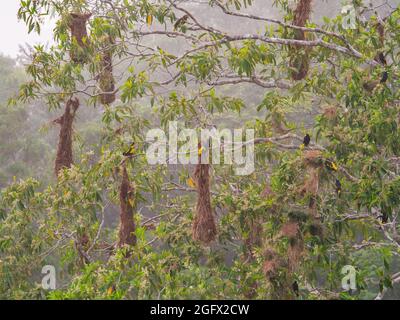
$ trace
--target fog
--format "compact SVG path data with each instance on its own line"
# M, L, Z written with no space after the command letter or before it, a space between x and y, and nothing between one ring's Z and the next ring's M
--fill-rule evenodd
M34 32L28 35L27 32L28 30L23 21L18 21L17 13L18 11L20 0L1 0L2 7L0 11L0 53L15 58L19 52L19 46L27 44L32 45L40 43L45 44L51 42L52 36L51 36L54 23L46 23L43 27L41 34L39 36Z

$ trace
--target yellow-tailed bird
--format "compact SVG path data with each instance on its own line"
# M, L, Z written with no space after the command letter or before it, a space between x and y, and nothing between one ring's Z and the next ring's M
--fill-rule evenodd
M134 155L135 151L135 143L132 143L127 151L123 152L123 155L127 157L130 157Z
M146 21L148 26L151 26L153 21L153 16L149 14L148 16L147 14Z
M338 167L336 163L330 160L326 160L325 163L326 167L331 170L336 172L337 170L338 172Z
M203 147L199 147L198 151L198 155L201 156L203 151Z
M196 183L192 177L189 177L187 180L187 185L192 188L197 188L197 187Z

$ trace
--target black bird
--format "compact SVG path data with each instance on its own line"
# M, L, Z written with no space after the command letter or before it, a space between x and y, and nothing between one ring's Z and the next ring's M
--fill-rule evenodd
M307 134L304 136L303 143L306 148L310 143L311 139L309 134Z
M378 62L379 62L383 65L387 65L387 62L385 56L381 51L378 55L378 60L377 58Z
M388 213L384 211L383 213L382 211L382 215L377 218L380 218L383 224L386 224L388 221L389 217Z
M295 281L292 283L292 287L293 291L298 298L299 295L299 286L297 281Z
M380 83L385 83L388 79L388 72L386 71L384 71L382 75L382 77L380 81Z
M135 149L135 143L132 143L127 151L123 152L123 155L127 157L130 157L134 155Z
M336 190L336 192L339 196L342 190L342 187L341 183L337 178L335 182Z
M389 217L387 212L383 212L382 217L381 216L382 223L387 223L388 221L388 219Z

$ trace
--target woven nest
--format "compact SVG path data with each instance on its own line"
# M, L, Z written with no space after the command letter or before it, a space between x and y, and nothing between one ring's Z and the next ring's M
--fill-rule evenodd
M253 252L255 247L260 247L262 244L262 233L263 229L261 221L259 219L257 220L251 220L251 221L248 226L249 230L248 235L244 242L245 242L246 253L246 257L249 261L254 259L254 252Z
M312 236L316 236L317 237L323 242L325 230L324 232L324 227L320 221L314 220L309 226L309 232Z
M309 68L309 48L302 48L296 45L291 47L290 54L290 62L289 64L292 70L291 75L292 79L297 81L301 80L305 78L308 72ZM307 21L310 17L312 6L312 0L298 0L296 8L294 11L293 25L301 27L305 26ZM295 30L294 40L305 40L305 32L301 30Z
M296 241L291 241L287 251L288 263L288 269L291 274L297 270L302 258L304 249L304 244L300 234L298 234L299 236L294 240Z
M113 75L112 52L112 45L114 44L114 40L110 37L106 37L107 39L104 43L106 47L103 52L101 56L101 69L100 73L98 77L99 86L102 92L100 95L100 101L103 105L107 105L111 104L116 100L115 89L115 79Z
M202 242L204 244L208 244L216 239L217 232L216 225L213 211L211 205L210 187L209 164L202 164L200 163L196 165L195 175L194 175L197 183L198 199L197 197L196 213L193 224L192 229L192 234L194 240Z
M282 225L280 232L282 236L287 237L290 239L293 239L297 237L300 231L298 223L291 221L288 222Z
M274 249L267 247L264 251L264 255L263 272L266 277L270 281L275 279L278 275L279 268L280 268L282 263L280 258L279 256Z
M80 63L82 64L86 62L87 58L84 51L87 47L89 43L89 40L86 25L91 16L91 14L70 13L70 20L69 24L71 35L72 40L77 42L78 48L74 48L70 53L71 60L76 63Z
M317 195L319 187L319 182L320 174L318 169L312 168L309 172L308 176L307 176L301 189L300 192L301 195L313 195L313 196Z
M298 81L302 80L307 76L309 69L309 65L308 50L298 49L296 51L292 52L291 53L292 56L290 60L291 74L292 79L296 81Z
M298 0L297 5L294 11L294 16L293 23L294 25L304 27L307 21L310 17L312 9L312 0ZM302 31L297 32L303 36L302 41L304 38L304 32Z
M337 115L337 110L336 106L327 106L323 111L323 115L326 119L331 120L332 120L336 119Z
M291 221L301 223L303 223L307 221L308 217L307 213L303 211L292 211L290 212L289 212L288 216L290 220Z
M53 121L60 125L59 140L57 149L57 153L55 163L55 174L58 175L59 171L63 168L70 168L73 162L72 145L72 130L73 122L76 112L79 107L79 100L76 98L67 101L65 111L63 115L59 118Z
M136 243L136 238L135 234L136 228L133 214L134 209L131 203L133 198L134 192L134 188L129 180L125 162L122 169L122 178L120 186L119 194L120 202L120 220L119 237L118 246L122 247L123 245L134 246Z
M385 29L384 25L380 22L379 21L376 25L376 29L378 33L380 42L380 43L383 47L385 40Z
M317 168L322 166L323 164L323 159L322 152L318 150L307 150L303 152L302 157L303 162L306 167L312 167Z

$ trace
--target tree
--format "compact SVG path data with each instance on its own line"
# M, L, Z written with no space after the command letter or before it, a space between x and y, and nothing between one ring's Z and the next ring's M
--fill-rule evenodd
M11 250L13 240L3 236L18 226L13 220L26 219L26 210L38 212L32 218L39 230L46 230L47 237L41 237L32 225L28 228L39 244L22 249L17 261L57 253L57 261L70 266L67 288L49 294L49 298L275 298L279 299L353 297L340 288L341 269L346 263L358 267L356 297L362 295L371 278L377 280L382 294L398 280L398 274L392 273L391 258L399 252L398 219L400 184L398 173L399 155L399 73L398 66L399 9L388 7L384 15L358 1L352 2L357 14L354 28L347 28L344 13L317 25L310 14L311 1L299 0L294 5L285 0L274 1L282 14L280 18L269 18L262 5L257 16L242 10L253 4L250 0L211 1L207 4L168 0L127 2L121 1L21 1L19 15L31 30L39 31L43 16L53 14L58 20L54 35L57 44L47 50L37 45L26 70L30 77L13 102L41 99L52 109L62 107L77 98L82 106L103 104L101 151L97 154L81 154L81 159L59 171L57 183L38 193L32 181L16 183L3 191L1 201L5 226L0 229L2 254L9 258L3 269L17 263ZM256 129L256 173L244 177L232 175L232 166L213 166L211 184L194 187L185 184L193 169L184 166L176 171L164 165L150 167L144 157L146 129L153 126L168 126L168 121L179 119L186 127L202 128L238 124ZM191 225L199 222L194 213L196 187L212 198L210 204L218 224L216 240L209 245L192 239ZM120 205L127 213L136 208L135 219L122 219L120 230L126 230L125 220L135 227L135 240L116 247L115 228L104 228L105 215L111 205ZM359 253L379 252L379 267L370 274ZM241 32L241 28L225 29L222 22L229 18L236 27L247 23L252 32ZM138 148L128 158L122 154L133 141ZM261 91L263 96L254 107L247 105ZM197 183L210 180L204 171ZM305 134L312 136L310 144L303 142ZM248 121L242 123L237 113L245 115ZM200 12L212 17L210 23ZM372 13L369 20L361 18Z

